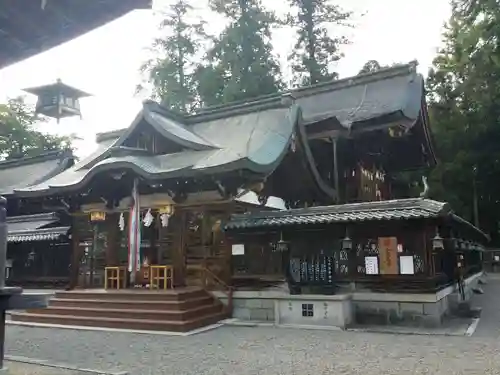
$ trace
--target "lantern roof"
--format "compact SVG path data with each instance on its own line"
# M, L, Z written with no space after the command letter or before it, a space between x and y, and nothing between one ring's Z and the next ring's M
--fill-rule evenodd
M29 88L22 90L37 96L41 96L49 94L61 94L68 97L79 98L92 96L92 95L79 89L73 87L63 83L59 78L55 83Z

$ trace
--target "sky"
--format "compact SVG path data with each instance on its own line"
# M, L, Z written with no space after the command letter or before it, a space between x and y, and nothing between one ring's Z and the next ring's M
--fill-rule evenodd
M139 66L151 56L150 47L153 40L158 34L158 25L161 18L161 9L172 0L157 0L153 5L153 11L143 10L135 11L111 23L60 46L6 68L0 70L0 103L8 98L26 94L21 89L55 82L58 77L68 84L90 93L92 97L81 100L82 118L63 119L59 124L54 120L37 126L39 130L53 134L69 135L74 133L81 139L75 142L77 156L82 157L94 150L96 133L127 127L139 111L144 97L136 94L136 86L141 83L143 78L139 72ZM441 43L443 26L452 12L447 0L337 0L336 3L354 12L353 27L345 30L334 29L330 32L342 32L351 39L351 44L343 48L345 56L335 68L341 77L355 75L366 61L374 59L382 64L401 63L418 60L420 73L426 74ZM293 46L293 31L282 29L273 34L273 43L283 62ZM203 8L208 0L197 0L198 13L208 24L211 32L218 32L223 25L218 18ZM264 0L265 5L273 5L278 13L286 12L285 1ZM26 100L31 103L37 101L35 97L27 96Z

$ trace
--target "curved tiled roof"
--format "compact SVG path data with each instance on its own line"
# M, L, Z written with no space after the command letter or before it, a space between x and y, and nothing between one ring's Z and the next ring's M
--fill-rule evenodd
M38 184L59 174L72 165L74 161L74 155L69 151L56 151L45 153L35 157L29 157L17 159L12 159L0 162L0 194L5 195L9 195L13 194L15 190L29 187Z
M94 153L66 171L38 185L18 190L19 194L44 194L57 189L77 189L97 173L118 168L127 168L148 179L157 179L181 177L191 177L199 173L218 174L240 169L265 175L272 172L286 152L299 117L299 109L295 106L282 106L279 102L271 107L259 108L245 114L236 114L222 118L214 119L209 118L188 127L179 120L158 111L157 106L145 103L144 108L126 132L113 134L119 138L100 136L103 141ZM184 147L184 151L176 153L160 155L140 154L136 152L123 156L113 156L113 150L120 148L127 137L138 124L146 121L168 139Z
M15 190L21 195L50 194L63 190L78 190L96 174L114 169L126 168L147 179L187 178L208 174L214 175L238 170L246 171L266 177L274 171L286 153L294 133L301 140L318 188L331 198L335 196L335 192L323 182L315 169L314 159L308 147L308 138L305 130L310 123L326 118L334 118L345 132L362 128L399 125L411 127L421 118L424 96L422 76L416 72L416 62L346 79L324 83L243 103L237 103L206 109L196 114L184 115L170 111L153 102L145 102L142 110L127 129L97 136L99 147L95 153L63 173L38 185ZM125 147L124 143L137 127L147 124L168 141L178 145L184 151L161 155L152 155ZM431 151L430 140L421 139L419 144L426 144ZM432 151L430 158L435 160Z
M283 227L297 225L306 225L352 223L371 221L406 220L438 218L448 217L466 227L470 228L484 240L488 240L488 236L470 223L454 214L448 203L422 198L411 198L383 201L376 201L325 206L321 206L289 210L253 212L237 215L233 215L225 226L225 230L239 230L254 229L266 227Z

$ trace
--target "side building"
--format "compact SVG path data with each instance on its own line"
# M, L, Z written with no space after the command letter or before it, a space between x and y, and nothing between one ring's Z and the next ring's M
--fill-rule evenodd
M456 282L462 289L481 273L475 259L487 237L478 229L455 215L447 204L424 198L409 198L409 190L397 185L398 172L430 167L436 163L425 99L423 78L416 70L416 62L305 88L253 101L209 108L195 115L183 115L147 101L134 121L125 130L99 135L97 151L64 172L37 185L15 190L17 195L52 206L67 206L72 215L72 286L117 288L138 287L184 290L185 285L225 291L214 293L224 301L237 319L270 320L280 323L324 324L342 327L371 315L386 320L420 319L436 323L449 311L448 295L457 295ZM43 312L13 315L15 319L113 326L124 325L144 327L152 323L136 316L126 321L113 318L114 311L103 312L100 306L71 311L75 318L60 317L70 311L58 309L62 301ZM131 233L138 238L129 215L133 203L140 204L140 266L132 286L128 281L128 241ZM262 211L265 205L278 197L287 210ZM254 194L261 206L241 202L243 194ZM160 329L173 326L164 322ZM75 291L72 298L83 298ZM143 296L142 307L148 306Z
M0 162L0 195L7 197L7 214L8 236L6 280L7 285L38 288L64 286L69 282L69 266L71 252L69 244L70 230L70 222L64 212L45 205L41 202L27 200L20 198L15 194L15 190L38 184L59 174L74 164L74 157L70 151L56 151L45 153L39 156L13 159Z

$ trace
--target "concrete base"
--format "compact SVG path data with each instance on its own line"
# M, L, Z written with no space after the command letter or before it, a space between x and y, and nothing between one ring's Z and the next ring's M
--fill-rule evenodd
M236 291L233 296L233 317L242 321L261 322L266 322L279 325L337 327L343 329L354 323L378 325L395 324L412 325L430 327L440 326L446 316L456 311L461 300L456 284L434 293L419 294L413 293L397 293L347 292L343 294L331 295L315 295L311 294L291 295L284 291ZM468 300L473 294L472 289L476 287L483 273L479 273L468 278L465 282L465 295ZM214 292L215 296L227 304L227 295L221 292Z
M297 326L335 327L344 329L353 322L353 312L351 302L351 297L348 295L291 295L283 292L267 291L236 291L233 297L233 317L239 320L257 322L268 322L276 325ZM218 298L227 304L227 296L219 292L213 292Z
M462 303L457 284L442 289L436 293L417 294L387 293L353 293L352 297L356 323L362 324L405 324L430 327L435 327L440 326L443 320L447 315L454 314L458 309L459 304ZM466 302L470 299L473 294L472 289L476 287L483 274L479 272L465 280L465 292Z

